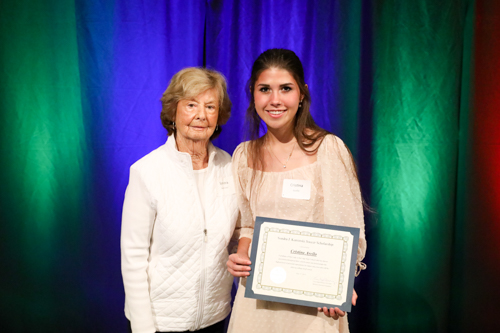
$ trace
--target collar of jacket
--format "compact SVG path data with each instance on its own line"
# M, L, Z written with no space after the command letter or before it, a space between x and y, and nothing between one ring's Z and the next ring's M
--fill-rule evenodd
M183 167L188 169L193 170L192 165L192 161L191 157L189 153L183 152L178 151L175 138L173 134L168 137L165 146L168 151L169 155L178 163ZM214 145L209 141L208 148L209 161L208 162L208 168L210 168L213 163L216 154L216 150Z

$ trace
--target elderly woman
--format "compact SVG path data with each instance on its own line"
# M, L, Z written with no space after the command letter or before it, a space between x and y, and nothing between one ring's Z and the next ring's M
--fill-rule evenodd
M225 79L216 71L200 68L187 68L175 74L162 98L161 120L168 133L167 142L132 165L130 169L130 177L124 200L121 237L122 273L125 291L125 313L130 322L131 331L140 333L194 331L207 332L223 332L223 322L230 312L232 277L226 270L227 250L238 216L238 209L231 172L231 157L225 152L213 146L210 141L221 133L221 125L226 123L230 115L231 103L228 96Z

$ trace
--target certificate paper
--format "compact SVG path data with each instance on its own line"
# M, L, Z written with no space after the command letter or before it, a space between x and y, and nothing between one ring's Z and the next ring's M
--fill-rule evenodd
M339 226L257 217L255 224L251 255L251 274L247 280L245 297L315 307L325 307L332 308L337 307L343 311L350 312L352 296L359 235L359 229Z

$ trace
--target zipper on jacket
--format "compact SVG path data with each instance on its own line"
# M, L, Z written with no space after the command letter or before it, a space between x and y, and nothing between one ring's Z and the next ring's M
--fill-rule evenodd
M206 276L205 267L205 252L206 244L208 240L207 231L206 220L206 216L207 215L203 214L203 227L204 239L202 243L201 252L201 266L200 283L200 287L198 303L198 314L197 318L195 322L195 330L199 330L203 321L205 297L205 274ZM199 197L200 207L201 205L201 200Z
M196 321L195 328L195 330L199 330L203 317L204 304L205 292L205 253L206 233L206 229L204 229L205 235L205 240L202 244L201 258L202 260L201 268L200 285L199 301L198 308L198 317Z
M199 330L203 321L204 312L205 294L205 279L206 275L205 264L205 252L206 244L208 240L207 224L206 217L206 208L203 215L203 225L204 241L202 242L201 255L201 268L200 283L200 287L198 305L198 314L196 319L195 324L194 330ZM207 193L207 187L205 186L205 193L203 194L207 199L206 191ZM198 201L201 207L201 199L198 194ZM205 177L205 185L208 183ZM210 165L210 159L209 162Z

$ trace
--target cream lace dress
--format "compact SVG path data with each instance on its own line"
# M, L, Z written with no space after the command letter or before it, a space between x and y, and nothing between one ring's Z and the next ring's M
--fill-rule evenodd
M358 183L354 175L350 156L343 142L335 135L327 135L319 148L317 162L295 169L282 172L265 172L257 171L257 176L263 177L258 193L250 193L250 183L252 172L247 163L246 149L248 141L239 145L233 155L233 172L241 216L241 226L236 227L241 237L252 238L254 223L256 216L341 225L361 228L357 259L358 269L364 269L364 265L361 261L364 257L366 246L362 205ZM349 332L347 316L336 320L326 316L315 308L253 299L244 297L246 283L247 279L241 277L227 333L266 332L272 333ZM284 179L302 179L311 181L311 196L309 200L288 199L282 197L282 185Z

